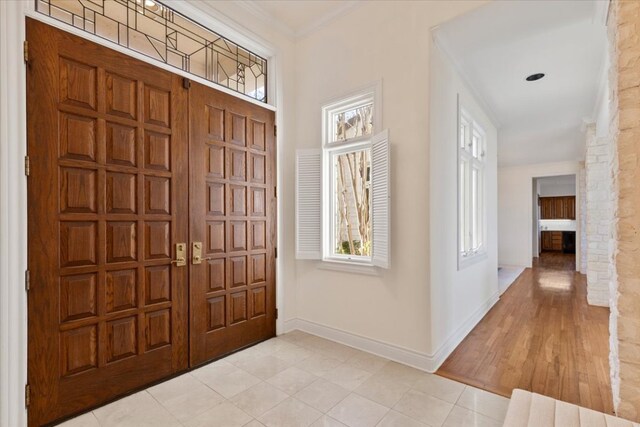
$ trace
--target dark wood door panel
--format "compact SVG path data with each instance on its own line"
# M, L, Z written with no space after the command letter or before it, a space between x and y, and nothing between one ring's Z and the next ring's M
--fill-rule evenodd
M27 37L30 47L30 64L27 75L28 121L28 151L32 167L28 182L28 216L29 266L32 286L28 296L29 312L28 375L32 393L28 424L41 425L103 403L188 367L188 331L187 268L172 266L174 243L188 241L188 195L182 190L188 186L187 97L181 78L111 50L27 18Z
M276 224L275 189L275 162L274 113L199 84L192 84L189 94L190 112L190 242L202 242L204 261L190 267L190 360L194 366L275 335L275 228Z

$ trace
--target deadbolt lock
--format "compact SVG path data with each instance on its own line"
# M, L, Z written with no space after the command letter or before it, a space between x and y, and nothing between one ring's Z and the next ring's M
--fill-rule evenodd
M186 261L186 243L178 243L175 245L176 259L171 261L171 262L176 264L177 267L185 266L187 262Z
M202 242L193 242L192 245L192 264L196 265L202 263Z

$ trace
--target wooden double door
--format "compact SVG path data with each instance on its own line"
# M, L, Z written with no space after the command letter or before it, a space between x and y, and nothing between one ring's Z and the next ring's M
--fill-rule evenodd
M27 31L30 53L27 75L28 152L30 168L28 179L28 339L29 425L44 425L96 406L275 334L275 236L276 230L274 113L204 86L28 18Z

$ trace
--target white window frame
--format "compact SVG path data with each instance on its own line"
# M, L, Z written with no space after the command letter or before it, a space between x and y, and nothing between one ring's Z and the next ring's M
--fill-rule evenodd
M487 257L486 238L487 234L486 215L486 175L487 141L486 133L480 124L473 117L458 101L458 118L456 135L457 159L457 185L458 221L457 243L458 269L463 269L482 260ZM477 193L473 189L473 170L477 170ZM479 141L474 155L472 137L477 137ZM468 165L463 171L463 164ZM463 136L463 128L467 129ZM474 197L476 205L473 209Z
M370 135L365 139L359 137L357 142L350 144L342 144L338 147L328 147L323 150L326 159L324 172L327 176L329 181L327 186L329 194L326 196L328 211L325 215L324 220L327 225L324 229L328 231L323 236L325 240L323 258L324 261L346 262L362 265L372 265L372 256L337 254L333 252L336 246L335 237L335 228L336 186L335 165L335 157L344 154L356 151L369 150L369 159L371 159L371 146ZM371 203L369 203L369 218L372 217Z
M335 178L334 157L341 154L368 149L372 159L371 146L372 139L381 128L381 104L380 100L381 88L382 83L378 82L339 99L328 102L322 108L322 151L323 167L322 171L323 191L322 240L322 261L352 267L361 267L366 268L352 271L366 273L367 266L373 268L372 256L344 255L334 253L335 245L334 239L335 229ZM370 135L356 137L342 141L334 141L333 136L335 132L332 116L337 113L367 104L373 104L373 122L372 131ZM372 205L370 201L370 218L372 218Z

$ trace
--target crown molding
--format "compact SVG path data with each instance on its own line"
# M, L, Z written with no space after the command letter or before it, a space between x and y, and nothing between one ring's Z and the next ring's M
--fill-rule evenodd
M495 111L476 88L466 71L465 68L454 53L449 44L438 27L434 27L432 30L432 39L435 44L449 61L466 87L472 95L496 128L499 129L502 127L502 123Z
M236 4L260 20L273 26L280 32L288 38L292 40L296 39L296 33L294 30L279 19L268 12L257 2L253 0L236 0L235 4Z
M242 47L251 50L255 53L264 57L268 57L276 54L277 50L276 46L243 24L231 18L217 9L213 3L205 0L162 0L166 5L188 17L196 22L203 27L208 28L222 35L231 39L234 43L238 44Z
M314 32L338 17L361 4L361 2L354 0L345 1L328 12L317 17L303 28L296 31L276 16L268 11L256 0L236 0L235 3L246 11L250 13L255 17L266 23L273 26L281 33L292 41L303 38Z
M296 32L296 38L303 38L316 31L323 26L333 20L337 18L341 15L362 4L363 3L355 0L351 0L349 1L345 1L339 6L327 13L318 17L310 23L310 24Z

